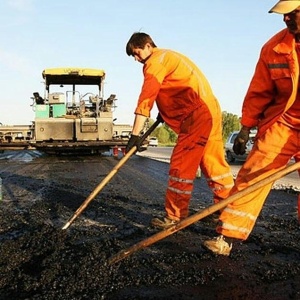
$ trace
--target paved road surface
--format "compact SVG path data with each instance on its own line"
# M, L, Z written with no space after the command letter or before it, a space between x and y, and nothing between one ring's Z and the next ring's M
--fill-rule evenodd
M170 158L173 148L174 147L147 147L149 148L145 151L137 154L139 155L161 161L164 161L168 163L170 162ZM274 188L280 188L283 186L287 188L289 187L294 189L295 190L300 191L300 182L297 171L292 173L279 180L274 184ZM244 162L238 161L237 162L231 163L230 164L234 177L235 176L243 163Z

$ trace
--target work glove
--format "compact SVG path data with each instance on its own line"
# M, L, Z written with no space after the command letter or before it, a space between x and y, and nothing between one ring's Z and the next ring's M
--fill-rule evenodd
M126 148L126 153L127 153L135 146L137 147L137 151L143 151L143 149L141 147L141 140L140 136L131 134L131 135L128 141Z
M245 127L243 126L234 141L233 149L234 153L238 155L242 155L244 154L246 149L246 145L249 139L250 129L252 128Z

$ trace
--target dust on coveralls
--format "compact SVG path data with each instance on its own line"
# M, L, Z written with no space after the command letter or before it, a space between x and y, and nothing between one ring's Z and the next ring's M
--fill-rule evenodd
M272 37L263 47L251 82L243 103L241 123L245 126L252 127L258 126L258 134L252 150L238 174L234 188L230 191L231 195L259 181L284 168L294 155L295 161L300 161L300 95L298 94L299 66L294 36L284 29ZM253 228L264 203L272 187L273 182L235 201L224 209L220 217L221 225L217 227L217 232L226 236L246 240Z
M143 67L144 81L135 113L149 117L155 101L161 116L167 125L179 135L171 157L169 173L168 187L166 192L165 205L167 216L172 219L179 220L188 216L188 208L192 193L195 176L199 165L214 195L214 202L227 197L233 185L233 179L230 168L224 157L224 147L222 139L222 117L219 105L206 78L195 64L183 55L170 50L154 48L152 55L148 58Z

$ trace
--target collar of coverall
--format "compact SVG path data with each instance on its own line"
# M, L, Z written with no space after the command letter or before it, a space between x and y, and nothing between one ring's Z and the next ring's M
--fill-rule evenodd
M157 50L157 47L153 47L151 52L150 55L148 55L145 59L140 62L144 64L146 63L146 62L150 57L153 53L154 52L158 51Z
M300 5L300 1L296 0L281 0L275 4L269 11L269 13L273 13L283 14L287 14L298 8Z

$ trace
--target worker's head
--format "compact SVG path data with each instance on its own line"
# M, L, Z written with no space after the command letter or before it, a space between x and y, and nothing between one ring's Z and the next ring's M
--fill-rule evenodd
M294 34L298 42L299 40L300 42L300 1L296 0L281 0L275 4L275 6L270 9L269 13L273 13L283 14L283 19L290 33Z
M126 46L126 52L128 56L132 56L139 62L144 64L148 58L149 58L153 51L153 50L156 46L152 39L148 34L140 32L135 32L130 38Z

